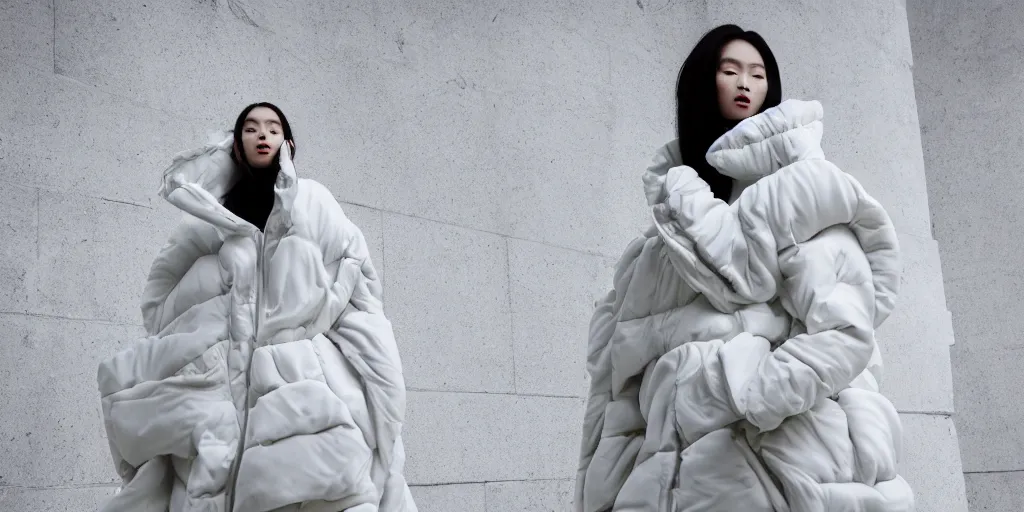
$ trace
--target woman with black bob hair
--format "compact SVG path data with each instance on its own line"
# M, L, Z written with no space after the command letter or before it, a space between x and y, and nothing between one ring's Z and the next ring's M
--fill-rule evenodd
M242 110L232 131L217 132L203 147L176 155L163 177L160 195L186 214L154 261L144 291L142 310L147 336L99 364L98 381L111 454L124 484L103 510L231 511L416 512L404 474L405 457L402 439L406 395L401 363L391 324L382 311L382 287L361 231L350 221L330 191L313 180L297 177L292 159L296 149L291 126L282 111L271 103L255 103Z
M823 109L817 101L782 100L778 63L761 35L726 24L706 33L683 64L677 88L679 138L661 147L642 177L653 225L628 246L615 268L612 290L596 304L590 327L587 368L590 380L575 498L575 511L728 512L911 511L914 507L914 494L898 471L902 432L897 410L878 392L883 367L874 332L894 308L899 285L900 255L895 230L886 212L855 179L827 161L821 148Z

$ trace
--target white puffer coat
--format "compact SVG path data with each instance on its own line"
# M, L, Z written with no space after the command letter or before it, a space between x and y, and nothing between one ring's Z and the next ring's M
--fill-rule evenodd
M148 336L99 365L98 380L110 450L124 484L105 511L303 511L416 512L403 472L405 457L401 435L406 399L401 364L391 325L382 310L382 289L363 236L325 186L310 180L296 178L286 145L282 146L282 167L275 185L275 202L264 232L225 209L219 201L237 179L229 153L233 141L231 132L219 132L204 147L177 155L165 174L160 194L187 214L155 259L145 289L142 311Z
M891 314L898 291L900 266L897 236L888 215L857 181L825 159L820 146L823 113L820 103L791 100L744 121L717 141L708 151L708 163L740 182L753 182L731 205L717 199L692 168L681 165L678 141L661 148L643 179L655 221L648 233L631 243L615 268L614 289L598 303L591 325L587 360L591 379L576 491L576 511L713 512L717 511L890 512L913 510L915 496L896 468L901 448L901 425L896 409L878 391L882 366L873 331Z

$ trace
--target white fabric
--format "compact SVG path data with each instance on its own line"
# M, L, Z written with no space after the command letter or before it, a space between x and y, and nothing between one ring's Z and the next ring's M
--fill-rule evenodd
M391 327L382 310L381 285L361 233L327 189L315 181L296 178L285 144L273 208L264 233L224 208L219 201L236 180L230 156L232 133L219 131L204 147L177 155L165 174L160 194L185 212L184 219L155 259L145 289L142 310L148 336L100 364L97 374L111 454L124 482L104 511L343 511L416 512L404 475L405 457L401 435L405 406L405 389L400 358Z
M588 371L591 377L576 490L576 511L686 511L898 512L914 510L914 494L898 472L902 429L896 409L878 391L882 365L873 332L893 310L899 285L900 261L896 232L885 210L851 177L826 160L820 146L823 113L820 103L790 100L740 123L711 146L707 160L724 174L741 181L753 181L731 205L717 199L692 168L681 165L677 140L659 150L643 179L655 223L645 235L631 242L616 267L612 291L595 306L588 347Z

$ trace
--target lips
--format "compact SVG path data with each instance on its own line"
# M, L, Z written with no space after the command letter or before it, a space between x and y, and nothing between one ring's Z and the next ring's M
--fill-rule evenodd
M261 154L269 154L270 150L270 146L266 144L259 144L256 148L258 153Z
M746 96L742 94L738 95L734 98L734 102L741 104L745 106L749 105L750 101L750 99Z

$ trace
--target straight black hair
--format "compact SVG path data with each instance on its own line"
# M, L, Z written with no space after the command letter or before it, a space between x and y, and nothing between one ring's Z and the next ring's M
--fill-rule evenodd
M721 114L717 95L716 76L723 48L731 41L740 40L748 42L760 53L765 65L768 88L766 98L758 113L781 104L781 80L777 61L764 39L755 31L745 31L736 25L726 24L715 28L706 33L695 46L680 69L676 90L677 112L677 130L683 163L695 169L700 177L707 183L717 198L728 201L732 191L732 179L720 173L706 161L707 150L714 141L739 122L725 119Z

